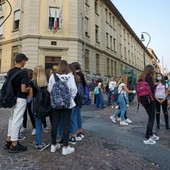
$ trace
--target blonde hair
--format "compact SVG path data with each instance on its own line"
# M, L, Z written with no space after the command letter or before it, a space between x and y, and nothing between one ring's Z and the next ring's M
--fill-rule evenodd
M127 85L128 77L126 75L122 75L117 84L117 88L121 82L125 83L125 85Z
M44 67L42 65L39 65L35 66L35 67L33 71L33 78L32 79L36 81L38 87L42 87L47 86L47 80Z

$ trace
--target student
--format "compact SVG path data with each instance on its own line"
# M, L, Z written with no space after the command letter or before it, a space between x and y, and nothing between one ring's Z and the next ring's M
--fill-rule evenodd
M119 97L118 95L119 108L114 114L114 115L110 117L113 122L116 123L116 119L120 112L121 115L119 116L121 116L120 125L128 125L128 122L125 121L125 113L127 109L126 102L125 98L126 92L131 93L136 93L136 91L135 90L131 91L127 88L126 83L127 85L127 76L125 75L123 75L120 79L118 83L117 82L118 91Z
M11 112L11 116L9 120L8 128L8 132L6 140L4 147L4 149L9 149L8 151L12 153L16 153L26 151L27 149L27 147L22 145L18 142L18 136L20 128L22 125L23 121L23 117L26 106L26 100L29 89L26 85L30 82L29 81L28 75L26 70L23 70L22 73L19 74L12 83L15 95L17 97L17 101L15 105L12 107ZM18 55L17 53L16 60L15 58L16 63L15 67L9 70L8 73L9 78L19 70L21 70L25 65L28 60L28 59L24 54L20 53Z
M142 142L145 144L156 144L156 141L159 140L159 137L154 134L153 133L153 128L155 117L155 101L151 101L151 103L149 104L143 104L143 106L145 109L148 116L148 122L145 136L145 140ZM154 67L151 65L146 65L142 73L139 77L138 81L142 81L145 80L149 85L151 89L152 94L154 97L154 89L155 89L153 77L154 77Z
M67 61L63 60L62 59L59 63L58 67L57 72L52 75L51 76L49 80L48 89L50 93L51 93L53 85L54 85L55 81L54 74L56 74L60 80L66 83L69 89L71 97L70 104L69 108L65 109L52 109L52 115L53 119L52 119L51 138L51 152L55 152L56 150L60 148L60 146L57 142L56 140L57 134L57 130L58 128L61 115L63 116L63 142L62 155L65 155L70 154L76 150L74 148L69 146L68 143L69 139L70 127L70 122L72 109L75 105L74 99L76 95L77 91L77 87L76 86L74 77L72 73L70 72Z
M37 87L46 88L47 86L47 81L45 73L45 69L44 68L42 65L37 65L34 69L33 74L33 78L30 84L31 88L30 89L30 95L28 96L35 98L36 98L36 96L38 92L38 91ZM36 129L36 141L34 141L31 145L37 148L38 148L39 151L42 151L50 146L49 145L48 143L43 143L42 140L42 126L44 118L45 117L40 117L36 116L36 113L34 113L35 117ZM33 100L33 106L31 107L35 107L34 104L35 104Z
M113 109L116 105L116 103L114 101L113 93L117 83L116 80L116 78L114 77L112 77L109 83L109 89L111 101L112 107Z
M168 92L167 90L168 86L165 81L165 79L164 79L162 74L161 73L157 73L156 77L157 83L155 91L155 97L156 101L155 99L156 111L156 115L157 129L160 129L160 108L161 106L163 111L165 122L165 128L168 129L169 129L169 122L168 118L167 105L167 100Z

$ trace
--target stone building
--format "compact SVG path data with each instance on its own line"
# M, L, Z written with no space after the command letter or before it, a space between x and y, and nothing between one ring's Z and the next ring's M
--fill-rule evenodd
M46 69L50 67L56 68L58 63L62 59L66 59L69 63L75 61L80 63L87 79L100 76L107 80L108 77L113 76L120 77L126 67L134 68L134 73L138 76L143 69L144 65L144 53L145 51L146 64L152 64L151 56L141 41L130 26L128 24L118 10L110 0L16 0L9 0L12 7L12 13L6 21L0 28L0 72L5 72L15 64L15 57L17 53L21 52L26 54L29 59L26 66L28 68L33 68L35 65L40 64L44 65ZM2 11L0 11L0 24L7 17L10 12L10 7L6 0L1 0L2 4Z

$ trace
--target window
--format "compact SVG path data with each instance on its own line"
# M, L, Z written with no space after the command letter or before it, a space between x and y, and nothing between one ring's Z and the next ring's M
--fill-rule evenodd
M99 40L99 34L98 29L99 29L97 25L95 25L95 39L98 44Z
M124 48L124 55L125 59L127 59L126 48L125 46Z
M107 32L106 35L106 47L109 48L109 36Z
M100 65L99 58L99 54L96 54L96 73L100 73L100 69L99 71L100 66L98 65Z
M19 29L20 17L20 10L16 11L14 13L14 21L13 30L18 30Z
M15 65L15 60L16 56L18 53L18 46L13 46L12 48L12 52L11 63L11 67L14 67Z
M108 11L109 10L105 9L105 15L107 24L108 22Z
M89 50L86 49L85 52L85 59L84 57L85 69L87 71L89 71Z
M113 15L113 22L112 20L113 26L114 29L115 27L115 17Z
M60 26L59 23L60 25L59 20L59 16L60 10L59 12L60 9L56 7L50 7L49 10L49 25L48 26L50 30L53 29L51 28L56 29L60 27Z
M117 75L117 71L116 67L117 63L118 62L114 61L114 66L115 78Z
M95 0L95 13L98 14L98 0Z
M89 27L88 29L89 25L88 27L89 23L88 25L89 21L89 20L86 16L85 18L85 24L84 22L85 26L84 24L85 28L85 34L88 38L89 36L89 32L88 34Z
M111 60L111 73L112 77L114 74L113 71L114 73L113 64L113 60Z
M107 75L110 75L110 61L107 57Z
M111 13L109 11L109 23L111 27L111 21L112 23L111 18Z
M113 42L113 49L115 53L116 51L116 39L114 37Z
M111 35L110 38L110 49L113 50L112 37Z
M3 34L3 24L0 28L0 36L4 35ZM4 17L1 17L0 20L0 24L4 21Z

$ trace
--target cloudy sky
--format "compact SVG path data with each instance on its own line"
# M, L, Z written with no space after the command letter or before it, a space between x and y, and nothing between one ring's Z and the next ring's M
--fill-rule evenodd
M143 32L147 32L151 36L151 40L148 46L148 47L153 49L155 53L161 62L161 64L164 68L166 73L170 71L170 19L170 1L168 0L161 0L163 1L157 0L112 0L112 2L123 16L130 26L138 36L140 39L142 31ZM144 45L146 45L147 44L149 40L148 36L144 33L145 39Z

